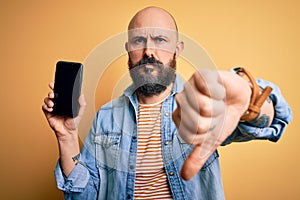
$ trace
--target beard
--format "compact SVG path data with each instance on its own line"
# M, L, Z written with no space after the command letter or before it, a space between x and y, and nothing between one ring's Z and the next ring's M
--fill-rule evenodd
M175 70L176 72L176 59L174 54L173 58L165 65L161 62L155 59L153 56L149 57L145 55L138 63L134 65L129 58L128 63L131 78L132 78L135 89L138 93L144 96L149 97L160 94L161 92L165 91L170 84L175 81L176 75Z

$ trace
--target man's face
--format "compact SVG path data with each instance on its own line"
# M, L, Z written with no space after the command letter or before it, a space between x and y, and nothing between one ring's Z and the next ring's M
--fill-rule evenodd
M159 28L141 28L130 30L128 34L128 41L126 45L129 57L128 65L129 65L130 74L136 87L138 90L138 92L145 96L151 96L156 95L160 93L166 89L175 79L176 59L176 54L177 32L172 30Z
M159 28L151 28L148 27L144 28L140 28L132 29L128 31L128 38L127 49L131 61L134 65L142 59L146 54L149 57L153 56L157 60L161 61L165 65L172 59L176 49L177 41L177 33L175 30Z

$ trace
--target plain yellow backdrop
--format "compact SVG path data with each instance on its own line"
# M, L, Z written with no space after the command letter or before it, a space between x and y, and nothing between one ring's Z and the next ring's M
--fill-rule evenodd
M292 124L287 128L279 143L264 141L255 141L239 144L234 144L219 148L222 174L226 197L230 200L243 199L243 200L264 199L280 200L284 199L295 200L300 199L300 160L299 147L300 135L297 128L299 122L299 97L298 80L299 68L300 2L295 0L280 1L276 0L250 1L176 1L172 0L150 1L129 0L125 1L33 1L14 1L1 1L0 12L1 99L1 111L0 192L1 199L63 199L61 192L56 189L53 173L58 154L56 140L45 119L41 110L42 103L49 90L47 84L53 80L55 63L60 60L84 61L95 47L112 36L126 30L127 24L136 11L146 6L153 5L165 8L174 15L181 33L188 36L204 47L215 63L218 69L227 69L237 66L247 66L256 77L262 77L277 84L292 108L294 116ZM103 79L97 88L95 100L87 103L98 107L109 99L116 80ZM121 56L111 64L116 68L108 74L120 76L126 72L127 56ZM185 61L181 60L179 64L185 65ZM193 71L186 70L187 75Z

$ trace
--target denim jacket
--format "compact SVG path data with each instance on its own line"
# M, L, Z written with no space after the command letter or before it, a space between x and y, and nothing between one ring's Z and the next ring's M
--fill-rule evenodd
M68 177L64 177L58 161L55 174L57 185L60 190L64 191L65 199L76 199L85 200L100 199L98 200L109 199L119 200L128 199L133 199L134 195L135 171L137 152L137 114L138 106L137 97L131 85L123 95L103 106L98 112L95 118L91 129L86 139L80 155L80 160ZM161 119L161 134L162 154L165 170L173 199L214 200L218 200L225 199L223 189L218 156L217 150L212 154L203 167L190 181L184 181L180 176L180 170L184 161L189 154L193 147L185 143L179 136L176 128L171 116L176 107L174 95L183 89L183 83L177 76L172 93L164 102L162 106ZM282 134L286 126L291 120L292 114L289 106L280 93L279 89L273 84L263 80L256 80L260 87L265 87L267 84L274 88L270 97L273 102L275 110L275 116L271 126L264 128L254 127L246 123L240 123L232 134L224 141L223 145L236 141L240 142L255 139L267 139L271 141L277 141Z

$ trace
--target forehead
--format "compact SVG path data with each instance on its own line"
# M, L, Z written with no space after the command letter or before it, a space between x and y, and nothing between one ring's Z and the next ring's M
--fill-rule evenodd
M176 38L177 32L174 30L162 28L156 27L146 27L144 28L139 28L128 30L128 34L129 38L130 38L138 36L142 36L147 37L149 35L153 37L158 36L163 36L171 39Z

